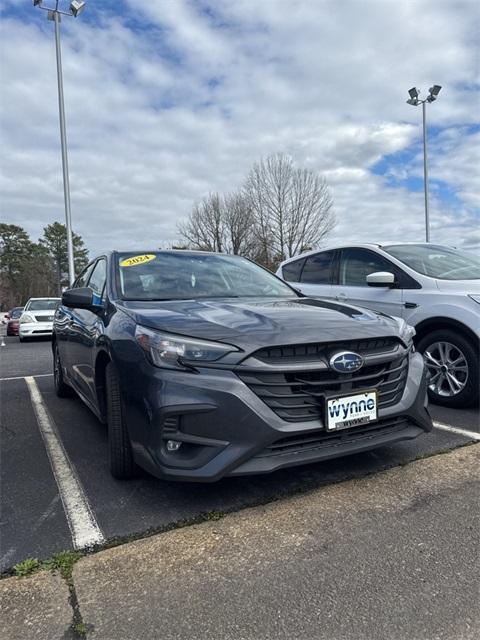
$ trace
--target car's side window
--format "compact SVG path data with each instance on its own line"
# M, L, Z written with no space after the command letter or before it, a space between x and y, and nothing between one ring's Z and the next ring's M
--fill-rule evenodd
M289 282L299 282L302 269L306 259L300 259L291 262L287 264L282 267L282 271L283 279Z
M95 264L95 261L86 267L80 274L75 281L72 288L86 287L89 278L93 268Z
M309 256L306 260L301 276L301 283L322 284L331 284L332 280L335 252L336 251L325 251L323 252Z
M398 270L388 260L377 254L367 249L359 248L349 248L342 250L339 277L339 284L346 286L368 286L366 279L367 275L376 272L392 272L396 275Z
M106 280L106 259L99 259L97 262L88 282L88 286L93 290L94 298L94 302L98 303L103 300L103 296Z

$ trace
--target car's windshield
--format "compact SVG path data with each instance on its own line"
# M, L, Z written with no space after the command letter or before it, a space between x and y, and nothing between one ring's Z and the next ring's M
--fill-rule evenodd
M30 300L25 307L25 311L55 310L59 303L60 299L55 298L51 299L44 299Z
M19 318L22 314L23 312L23 308L16 308L11 311L10 316L11 319L15 319Z
M461 280L480 279L480 258L464 251L448 247L431 245L397 245L384 247L385 251L398 259L419 273L435 278L449 280Z
M216 254L160 252L155 254L121 254L118 261L121 293L123 298L134 300L173 300L207 298L224 298L262 296L281 297L297 295L292 289L270 273L242 257Z

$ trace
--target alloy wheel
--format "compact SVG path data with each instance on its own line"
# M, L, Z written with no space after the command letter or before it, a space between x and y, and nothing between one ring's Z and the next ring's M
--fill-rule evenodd
M430 376L429 383L429 387L430 391L440 396L447 397L457 396L466 386L468 378L468 365L467 360L463 352L454 344L444 341L439 341L433 343L426 348L424 352L425 362Z

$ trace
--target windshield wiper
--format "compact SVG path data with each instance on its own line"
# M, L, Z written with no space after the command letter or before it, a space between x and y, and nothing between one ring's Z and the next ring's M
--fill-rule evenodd
M150 301L166 301L181 300L181 298L129 298L123 297L122 300L127 301L147 302Z
M217 296L200 296L180 298L129 298L123 297L122 299L125 301L136 301L140 302L151 301L175 301L198 300L218 299L227 298L237 298L242 297L237 295L219 295Z

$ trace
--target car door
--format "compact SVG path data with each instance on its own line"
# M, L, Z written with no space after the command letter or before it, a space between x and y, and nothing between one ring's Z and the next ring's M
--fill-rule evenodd
M403 292L399 270L394 264L379 254L367 248L355 247L341 249L339 259L338 280L332 287L332 295L336 300L368 308L388 314L402 317L404 309L403 304ZM390 272L395 274L397 283L394 287L372 287L367 284L366 276L375 272Z
M307 256L300 274L299 282L293 285L306 295L314 297L332 298L332 281L335 270L336 254L336 250L328 250Z
M70 364L72 375L76 389L90 402L96 403L96 399L94 375L94 347L97 339L103 331L103 309L82 309L74 308L72 312L72 322L70 330L70 338L69 350L71 360ZM106 258L102 257L96 261L91 272L86 286L93 290L93 304L100 305L104 302L107 263Z

